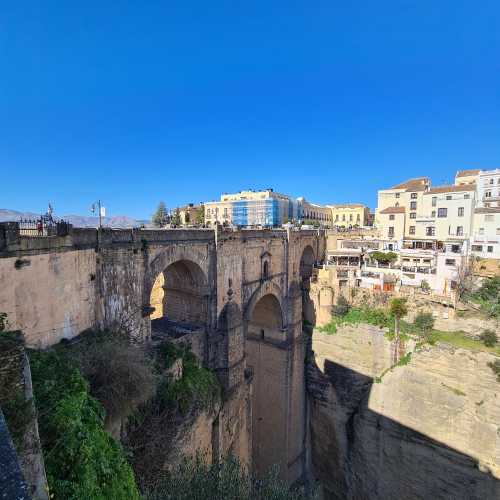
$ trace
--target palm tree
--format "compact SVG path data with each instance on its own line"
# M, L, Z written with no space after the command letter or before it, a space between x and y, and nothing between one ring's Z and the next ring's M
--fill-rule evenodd
M400 336L400 319L408 313L408 310L405 298L393 298L390 303L390 313L394 316L395 322L395 342L394 361L396 364L399 360Z

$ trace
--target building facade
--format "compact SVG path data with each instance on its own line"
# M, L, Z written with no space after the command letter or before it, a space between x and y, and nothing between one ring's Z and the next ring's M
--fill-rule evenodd
M329 207L331 211L331 219L333 226L344 227L365 226L369 225L369 209L365 205L359 204L338 204L334 205L330 205Z
M248 190L230 194L222 194L220 201L205 202L204 206L205 212L205 223L208 227L218 224L245 227L253 227L257 226L268 227L278 227L289 222L301 222L306 221L316 223L322 226L329 226L331 222L331 210L327 207L314 204L302 198L294 199L286 195L278 193L271 189L258 191Z

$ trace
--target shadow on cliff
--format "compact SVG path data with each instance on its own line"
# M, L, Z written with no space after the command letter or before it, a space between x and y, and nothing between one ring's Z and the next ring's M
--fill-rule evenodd
M410 500L417 499L492 500L500 498L500 482L487 471L480 470L477 460L430 437L370 409L369 401L374 379L326 359L323 374L311 355L307 370L307 386L309 399L313 472L324 487L325 499Z

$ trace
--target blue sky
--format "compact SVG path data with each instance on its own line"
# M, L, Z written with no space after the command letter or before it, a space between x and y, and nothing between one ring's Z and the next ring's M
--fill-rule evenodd
M58 213L86 213L94 199L103 198L109 215L126 214L140 218L149 216L161 198L169 207L188 202L216 199L222 191L267 187L317 202L364 202L374 207L377 190L412 176L429 175L435 183L451 181L456 169L500 167L500 3L496 0L437 0L340 2L336 1L142 1L30 2L3 2L0 18L0 208L41 211L51 199Z

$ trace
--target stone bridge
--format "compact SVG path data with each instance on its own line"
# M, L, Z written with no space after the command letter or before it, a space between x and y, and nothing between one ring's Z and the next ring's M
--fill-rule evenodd
M324 260L325 237L317 231L267 230L220 231L198 229L188 230L119 230L71 229L68 235L44 237L22 236L17 223L1 223L0 230L0 311L7 313L11 328L23 330L28 345L46 347L94 328L124 329L137 339L146 341L164 336L188 341L205 366L215 370L224 389L224 405L212 429L212 457L233 453L259 473L273 464L279 464L282 477L292 482L301 478L307 467L306 449L307 429L304 374L305 345L301 336L304 316L314 323L314 309L308 302L307 287L315 261Z

